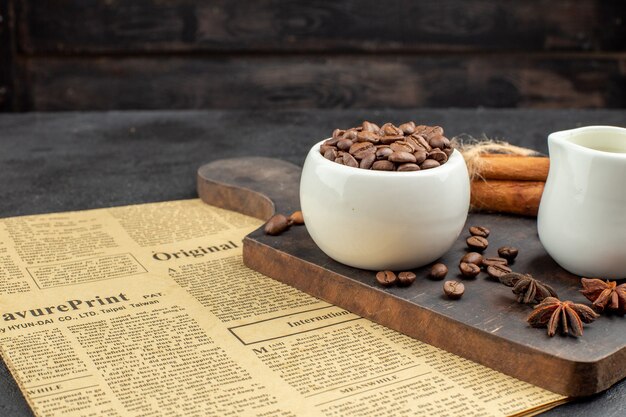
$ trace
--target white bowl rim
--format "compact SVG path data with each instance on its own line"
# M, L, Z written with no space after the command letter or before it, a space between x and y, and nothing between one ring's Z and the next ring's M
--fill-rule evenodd
M391 177L397 177L400 175L404 177L426 177L446 174L453 170L458 163L462 161L464 165L464 158L457 149L453 149L453 153L448 158L447 162L437 167L423 170L413 171L387 171L357 168L348 166L331 161L325 158L319 151L320 145L330 138L326 138L318 142L312 146L309 152L313 158L322 161L321 163L339 170L339 172L358 174L366 176Z

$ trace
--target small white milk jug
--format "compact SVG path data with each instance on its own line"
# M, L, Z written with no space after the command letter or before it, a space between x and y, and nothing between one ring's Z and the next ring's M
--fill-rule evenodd
M608 279L626 278L626 128L611 126L589 126L550 134L548 138L550 165L549 173L540 204L537 221L539 237L548 254L563 268L576 275Z

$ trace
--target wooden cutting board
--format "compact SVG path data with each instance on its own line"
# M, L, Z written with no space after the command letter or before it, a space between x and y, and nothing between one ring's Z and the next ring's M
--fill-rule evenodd
M584 337L558 336L548 337L545 329L530 328L525 320L533 307L516 303L510 288L492 280L483 272L475 279L463 280L467 290L461 300L451 301L442 296L442 282L428 279L428 266L414 270L418 277L413 286L384 288L375 283L375 272L352 268L334 261L324 254L310 238L305 227L293 227L280 236L266 236L260 228L244 238L243 257L247 266L266 275L402 333L547 389L568 396L586 396L602 391L626 376L626 318L618 316L603 316L595 322L585 326ZM233 210L265 220L276 211L287 215L299 208L299 188L300 168L284 161L266 158L239 158L215 161L198 169L198 195L206 203ZM562 299L589 304L579 292L580 280L557 265L547 254L538 240L535 219L503 215L470 214L465 229L450 251L440 259L450 270L446 279L461 279L457 267L459 260L466 252L467 227L474 225L486 226L491 230L490 245L484 254L495 257L498 246L508 245L520 248L520 254L512 267L515 272L529 273L554 287Z

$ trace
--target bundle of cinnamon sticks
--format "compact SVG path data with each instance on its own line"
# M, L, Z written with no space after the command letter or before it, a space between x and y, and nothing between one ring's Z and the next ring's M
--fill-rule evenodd
M471 206L473 210L516 214L526 216L536 216L549 168L549 158L542 156L525 156L505 154L480 154L475 158L480 158L479 163L473 164L474 170L471 174Z

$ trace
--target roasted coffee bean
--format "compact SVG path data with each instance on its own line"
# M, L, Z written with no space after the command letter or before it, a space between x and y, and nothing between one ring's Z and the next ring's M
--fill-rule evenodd
M432 159L426 159L425 161L420 164L420 169L424 170L429 169L435 168L440 166L440 163Z
M456 281L446 281L443 286L443 290L445 295L450 299L455 300L461 298L464 293L465 289L464 284L460 282Z
M303 216L302 211L295 211L289 216L288 220L290 224L300 225L304 224L304 220Z
M384 123L380 128L374 123L364 121L361 126L351 128L346 130L340 129L335 129L331 138L324 141L320 148L320 153L329 160L349 166L356 166L365 169L372 169L394 171L416 171L434 168L446 163L453 150L449 139L443 136L443 129L438 126L415 125L412 121L404 123L399 128L391 123ZM392 163L392 167L388 163L376 164L371 159L374 152L376 160L386 160ZM347 152L351 156L344 156Z
M424 136L418 134L414 134L410 136L417 142L417 144L427 151L429 151L432 149L430 145Z
M322 145L331 146L336 146L337 142L342 138L336 137L338 138L332 138L325 141L324 141Z
M332 134L332 138L336 138L341 139L345 133L345 130L339 129L335 129Z
M376 154L376 158L380 160L381 159L387 159L393 152L394 151L390 148L388 147L385 147L377 149Z
M344 153L343 156L343 163L344 165L352 167L357 168L359 165L355 158L351 155L348 153Z
M448 269L446 265L442 263L437 263L432 266L430 271L430 275L433 279L440 280L444 279L448 272Z
M519 250L516 248L508 246L505 246L498 249L498 253L500 257L507 259L508 261L512 261L517 257Z
M366 169L370 169L375 161L376 161L376 157L375 153L371 153L363 157L359 163L359 168Z
M489 276L495 279L499 279L499 277L512 272L512 269L505 265L501 264L493 264L495 265L490 265L487 269L487 274L488 272Z
M506 259L499 257L485 257L487 258L483 258L482 265L485 267L498 264L504 265L508 265L508 261Z
M376 274L376 279L379 284L386 287L390 286L396 283L397 279L396 275L391 271L386 270L388 271L381 271Z
M351 147L353 144L353 142L351 140L347 139L342 139L337 142L337 148L343 151L348 151Z
M381 141L379 135L373 132L367 131L362 131L357 133L357 137L356 141L361 142L370 142L375 144Z
M433 149L432 151L428 153L428 158L432 159L438 162L441 164L445 163L448 159L446 154L440 150L438 149Z
M404 163L406 164L402 164L398 165L397 170L397 171L406 172L415 171L419 171L420 169L418 165L413 163Z
M264 230L266 234L275 236L280 234L289 228L289 221L287 217L281 214L276 214L270 218L265 225Z
M356 142L358 143L354 143L349 149L348 152L353 155L357 152L364 150L370 149L374 151L375 153L376 147L376 146L370 142Z
M413 153L415 150L412 145L404 141L397 141L391 144L390 143L390 147L393 151L402 152Z
M434 126L427 130L426 134L429 140L432 137L439 136L443 135L444 131L442 130L444 129L439 126Z
M328 159L332 161L336 161L335 160L338 156L337 150L335 148L331 147L330 147L325 151L324 155L323 153L324 158Z
M437 148L441 149L445 148L444 136L434 136L429 138L429 143L432 148Z
M357 131L353 129L350 129L346 131L343 136L343 139L347 139L353 141L353 142L357 140L358 131L357 133Z
M485 238L481 236L472 236L468 238L467 237L466 242L468 247L472 250L478 252L483 252L488 246L488 240Z
M419 150L424 150L424 149L412 136L408 136L404 138L404 141L409 144L413 147L414 151Z
M366 156L370 154L375 154L376 148L372 143L368 142L357 142L350 147L349 152L351 154L357 159L359 160Z
M372 168L373 170L388 171L392 171L396 168L395 167L394 163L388 160L378 160L373 163Z
M473 278L474 278L481 272L481 268L477 265L473 263L465 262L461 262L459 265L459 269L461 273L464 277Z
M392 136L387 135L386 136L382 136L380 139L380 143L387 145L389 145L399 140L403 140L405 136L401 135L390 135Z
M402 135L403 137L403 132L399 128L395 126L391 123L385 123L381 128L381 135L388 136L395 136Z
M399 128L403 133L404 135L408 135L412 134L415 130L415 124L413 121L409 121L411 122L404 123L399 126Z
M478 266L482 266L483 258L483 257L480 253L476 252L469 252L463 256L460 262L464 262L473 264Z
M412 272L408 271L403 271L405 272L400 272L398 275L398 286L408 286L412 284L416 279L416 274Z
M488 237L490 233L489 229L483 226L473 226L469 228L469 231L472 236L480 236L486 238Z
M427 155L427 151L421 148L417 150L412 154L416 157L416 163L419 164L423 163L427 158L428 154Z
M389 161L401 164L406 163L413 163L417 162L415 157L412 153L399 151L394 151L388 158Z
M368 121L364 121L362 124L362 131L375 132L376 134L379 130L380 132L380 127L377 125Z

